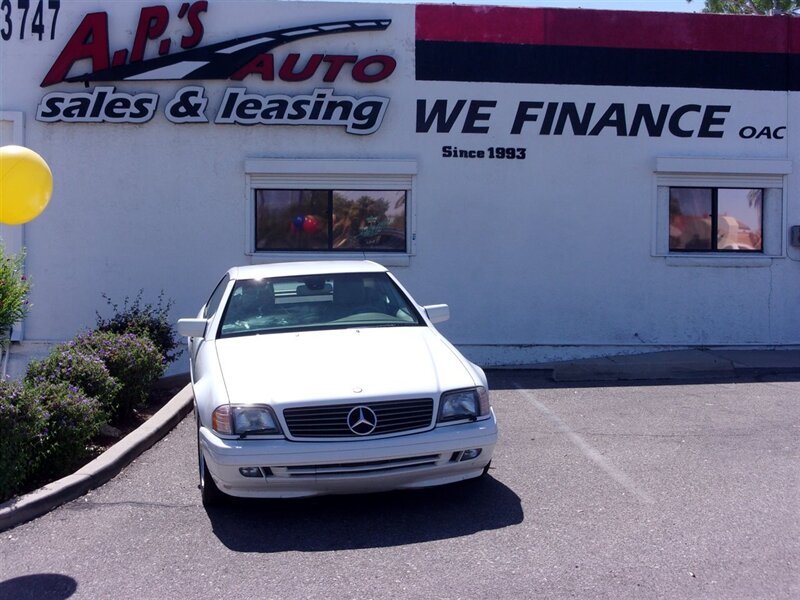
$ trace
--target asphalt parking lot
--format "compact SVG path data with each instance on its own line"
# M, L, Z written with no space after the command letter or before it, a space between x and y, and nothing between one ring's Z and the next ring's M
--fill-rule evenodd
M760 381L555 385L534 372L496 371L490 376L501 433L490 478L427 491L292 501L238 501L224 509L203 510L197 491L193 415L186 418L176 429L106 485L35 520L0 534L0 598L213 598L221 596L283 598L797 598L800 592L800 380L789 376Z

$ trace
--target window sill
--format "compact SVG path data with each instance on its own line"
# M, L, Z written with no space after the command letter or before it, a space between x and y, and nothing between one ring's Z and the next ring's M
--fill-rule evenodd
M688 267L754 268L771 266L774 259L781 257L760 255L748 255L746 256L738 255L697 254L687 255L671 254L663 257L667 266Z
M333 253L328 252L256 252L247 254L250 260L250 264L267 264L281 262L320 261L353 260L370 260L387 267L410 267L411 255L404 253L389 253L337 252Z

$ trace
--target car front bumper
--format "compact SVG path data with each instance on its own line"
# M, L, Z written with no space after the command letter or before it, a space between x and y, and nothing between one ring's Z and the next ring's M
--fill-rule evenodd
M280 498L333 494L362 493L436 486L480 476L491 459L497 437L496 421L493 413L491 418L477 422L438 427L427 432L380 439L363 439L329 442L305 442L259 439L222 439L205 427L199 428L199 442L208 468L219 489L228 495L244 497ZM473 459L464 451L481 450ZM249 476L243 475L240 469L254 469Z

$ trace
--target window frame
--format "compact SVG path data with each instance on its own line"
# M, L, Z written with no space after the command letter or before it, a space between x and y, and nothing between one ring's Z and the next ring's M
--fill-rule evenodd
M787 221L787 210L788 176L792 171L792 161L767 159L737 159L690 157L674 158L656 158L653 180L652 207L651 256L664 259L668 266L708 267L768 267L774 259L786 257L787 235L784 225ZM669 250L669 191L670 187L711 188L733 188L762 189L762 251L696 250L698 251Z
M764 202L767 189L758 187L704 186L673 185L668 187L671 198L672 189L698 189L711 191L711 204L710 219L711 223L710 238L712 249L674 249L669 247L669 254L698 253L726 253L760 255L764 253L764 242L763 238L764 226ZM759 232L762 239L760 249L718 249L719 219L719 190L757 190L761 192L761 198Z
M416 251L416 189L417 161L411 159L280 159L261 158L245 160L245 186L246 220L245 255L250 257L251 263L316 259L320 260L370 259L387 266L408 266ZM406 250L367 251L363 250L256 250L256 191L260 189L281 189L371 191L404 191L406 195Z

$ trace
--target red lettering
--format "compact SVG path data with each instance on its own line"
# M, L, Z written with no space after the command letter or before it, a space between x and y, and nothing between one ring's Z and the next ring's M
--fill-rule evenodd
M274 59L272 54L263 54L256 57L231 76L231 80L241 81L248 75L256 73L260 74L263 81L274 81Z
M108 15L104 12L99 12L86 15L58 57L40 85L44 87L64 81L75 62L87 58L92 60L92 72L109 68Z
M189 49L198 45L202 39L204 34L204 27L200 19L200 13L207 12L208 8L208 2L203 0L192 4L188 11L188 19L191 30L191 34L187 36L182 36L180 45L182 49Z
M142 61L147 40L155 40L165 32L169 21L169 14L168 9L164 6L142 7L130 57L131 63Z
M358 56L354 55L325 55L323 60L330 65L323 79L326 82L331 82L335 81L344 65L347 63L354 63L358 60Z
M300 55L294 53L288 55L279 72L280 79L284 81L303 81L307 80L313 76L323 59L323 55L317 54L312 55L301 72L296 73L295 68Z
M366 83L374 83L385 79L391 75L396 67L396 63L395 59L387 55L375 55L363 59L355 64L352 70L353 79L359 82ZM378 65L377 70L371 69L372 73L368 73L368 69L374 65Z

